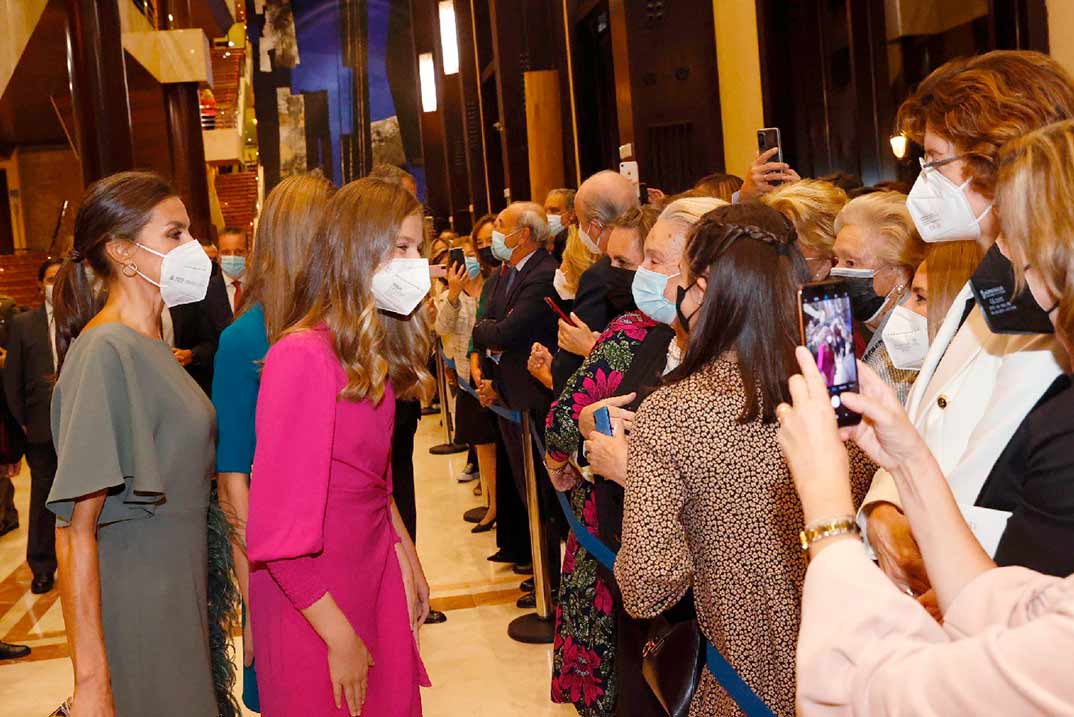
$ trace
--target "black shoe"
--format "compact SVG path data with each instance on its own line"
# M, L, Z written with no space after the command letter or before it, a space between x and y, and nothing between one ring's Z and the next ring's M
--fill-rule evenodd
M465 512L463 517L464 521L471 523L480 523L484 518L490 508L482 506L471 509Z
M39 575L34 577L31 586L31 592L36 595L45 594L51 591L54 585L54 578L50 575Z
M428 615L424 623L425 624L439 624L447 621L447 617L444 612L436 610L431 610Z
M439 404L421 408L421 416L435 415L440 413L440 407Z
M495 525L495 518L493 520L487 523L480 523L476 525L472 528L471 532L475 534L483 533L492 530Z
M504 563L514 563L516 562L514 558L501 549L494 554L488 557L487 560L491 562Z
M535 593L527 593L521 597L516 601L516 605L519 609L528 610L536 608L536 598Z
M524 564L516 564L513 568L513 572L519 575L533 575L533 568L531 563L526 563Z
M529 578L521 583L519 587L519 591L526 593L531 593L535 591L535 582L533 578Z
M16 659L28 656L32 652L29 646L12 644L0 641L0 660Z
M0 525L0 536L2 536L17 529L19 526L18 518L17 517L12 520L10 520Z

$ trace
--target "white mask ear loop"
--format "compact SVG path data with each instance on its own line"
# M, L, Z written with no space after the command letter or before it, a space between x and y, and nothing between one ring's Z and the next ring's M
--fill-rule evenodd
M982 213L974 218L975 223L979 226L984 219L992 210L994 206L994 202L988 205ZM965 196L965 188L971 184L973 178L972 177L965 180L959 187L960 192ZM966 197L967 204L970 198Z
M153 280L140 271L135 263L131 262L124 267L125 274L128 267L130 267L135 274L158 288L162 288L161 284ZM165 255L141 244L138 242L133 242L135 246L159 257L163 259Z

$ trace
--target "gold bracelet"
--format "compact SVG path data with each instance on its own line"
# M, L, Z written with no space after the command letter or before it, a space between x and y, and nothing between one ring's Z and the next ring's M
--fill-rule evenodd
M800 531L800 543L803 551L808 551L811 545L827 538L848 534L859 534L860 531L854 516L847 515L813 522Z

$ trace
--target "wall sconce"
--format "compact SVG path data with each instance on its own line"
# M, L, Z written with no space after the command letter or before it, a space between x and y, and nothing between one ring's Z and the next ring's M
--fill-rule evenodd
M459 72L459 57L456 22L456 18L453 0L442 0L439 4L439 21L442 53L443 71L445 75L453 75Z
M437 111L437 98L434 61L432 53L421 53L419 56L419 71L421 91L422 107L423 111L427 113Z
M893 154L898 159L904 159L907 153L907 138L904 134L900 133L890 137L890 143Z

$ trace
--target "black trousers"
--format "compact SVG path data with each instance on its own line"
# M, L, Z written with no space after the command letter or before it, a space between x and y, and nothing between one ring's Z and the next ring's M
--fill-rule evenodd
M31 474L31 489L28 530L27 561L34 576L53 576L57 568L57 562L55 544L55 516L45 505L52 487L57 468L57 458L53 443L27 443L26 458Z
M0 477L0 528L18 523L18 513L14 503L14 495L15 491L12 479L5 475Z
M416 543L416 514L415 481L413 458L416 429L421 416L421 405L419 401L397 400L392 441L391 463L393 478L393 495L402 520L408 531L412 540Z
M523 498L519 494L514 477L514 471L502 435L498 433L495 442L497 451L496 466L497 491L496 496L496 537L497 547L519 564L525 564L531 561L530 539L527 514Z

